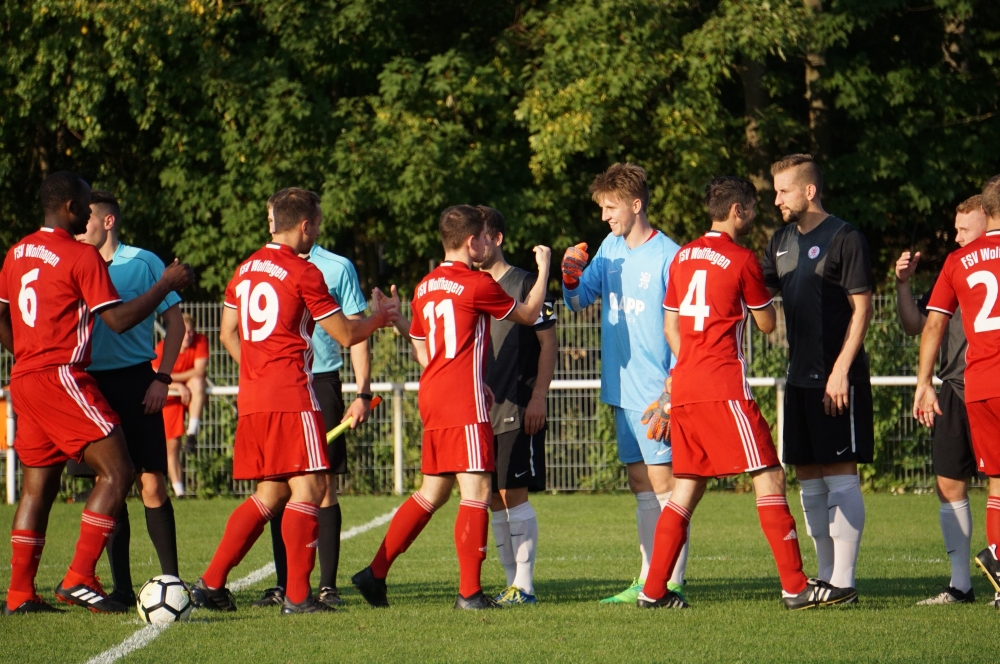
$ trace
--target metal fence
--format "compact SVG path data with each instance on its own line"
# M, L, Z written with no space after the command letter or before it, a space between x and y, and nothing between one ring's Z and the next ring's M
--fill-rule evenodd
M569 491L626 488L624 469L617 461L613 412L598 400L601 358L599 303L582 312L572 312L557 302L559 352L554 383L548 397L548 429L546 446L547 488L553 491ZM420 370L402 339L392 330L379 330L372 339L372 380L383 393L384 403L373 414L370 421L348 436L349 474L341 479L341 490L355 493L406 491L418 484L421 430L415 392ZM185 481L192 493L203 496L249 493L253 485L231 479L231 453L236 420L234 388L238 382L238 368L218 341L220 303L186 303L181 306L194 317L197 329L209 338L211 351L207 377L215 388L206 403L196 454L184 456ZM882 385L875 381L877 456L875 464L863 471L874 484L924 487L932 484L929 435L908 416L914 388L906 385ZM892 376L891 384L914 374L917 342L904 336L896 323L894 295L875 297L876 312L866 344L872 357L872 375ZM784 322L779 298L778 329L768 336L755 329L747 336L745 352L753 375L767 380L756 380L755 395L778 440L779 403L775 387L781 388L787 356ZM350 358L346 352L342 376L346 391L354 389ZM7 380L11 363L9 354L0 354L0 379ZM0 479L5 491L9 483L6 458L0 454ZM76 479L63 483L66 494L81 489Z

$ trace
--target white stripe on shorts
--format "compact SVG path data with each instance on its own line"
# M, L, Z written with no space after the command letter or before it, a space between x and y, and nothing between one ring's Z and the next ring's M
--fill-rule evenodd
M736 425L739 431L747 462L747 470L754 470L762 467L751 423L742 409L741 404L737 401L730 400L728 403L730 409L733 414Z
M71 369L71 365L61 365L58 369L58 373L61 383L68 394L77 404L88 418L107 436L112 432L114 425L107 421L96 407L89 403L73 377Z

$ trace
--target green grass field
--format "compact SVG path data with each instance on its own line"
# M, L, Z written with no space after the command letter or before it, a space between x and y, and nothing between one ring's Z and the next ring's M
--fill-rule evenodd
M712 493L705 498L694 518L687 593L691 611L641 611L631 606L598 606L597 599L622 589L638 569L633 497L626 495L566 495L533 497L541 530L536 579L540 605L483 614L452 610L458 581L452 534L457 499L439 512L416 543L397 562L389 577L390 610L371 610L350 587L349 576L366 565L386 530L381 526L344 542L340 579L348 607L333 615L282 617L274 610L248 609L272 577L236 594L240 612L224 615L196 612L190 622L170 627L146 647L124 658L127 662L486 661L824 661L904 662L923 661L1000 661L1000 643L993 633L1000 616L992 607L992 590L984 577L973 575L979 603L973 606L914 607L948 579L948 566L937 522L937 502L933 496L867 494L868 519L858 572L859 606L790 613L780 607L777 574L757 522L754 496ZM96 616L76 607L63 615L0 619L0 660L7 662L82 662L122 642L142 626L136 616ZM192 581L205 568L235 500L176 502L182 574ZM60 504L54 510L38 581L48 599L71 557L81 506ZM345 530L385 513L401 502L397 497L345 497ZM159 572L141 521L133 525L133 577L139 582ZM266 534L230 578L235 580L267 564L271 552ZM504 578L491 543L484 571L485 590L500 591ZM973 552L984 546L982 523L985 497L977 493L972 500L976 521ZM797 497L792 495L793 510L800 525L807 574L815 571L815 558L804 532ZM9 546L0 546L0 569L9 570ZM1 506L0 523L10 524L12 507ZM108 578L104 560L97 572Z

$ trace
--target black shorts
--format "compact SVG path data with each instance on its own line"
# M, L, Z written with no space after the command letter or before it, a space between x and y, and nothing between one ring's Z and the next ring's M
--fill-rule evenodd
M327 432L339 425L345 413L345 405L342 392L342 384L338 370L324 373L314 374L313 379L313 388L320 405L325 426L323 430ZM347 474L346 435L341 435L328 445L329 473L340 474Z
M783 436L783 462L791 465L828 464L846 462L869 463L873 462L874 446L873 407L871 386L868 380L850 385L849 405L845 412L836 416L829 416L824 412L823 405L824 388L805 388L786 384Z
M934 471L936 475L955 480L965 480L977 475L976 458L972 449L971 438L965 402L959 396L949 382L944 382L939 393L939 404L943 414L935 417L932 444L932 458Z
M544 428L534 435L528 435L521 429L494 435L495 463L496 470L492 475L493 492L518 488L527 488L531 491L545 491L545 466L544 445L546 429Z
M119 369L89 372L96 382L100 391L114 411L118 414L130 457L136 472L167 472L166 440L162 412L146 414L142 403L148 388L154 379L155 373L150 363L146 363ZM68 472L72 475L85 477L95 475L94 471L85 464L70 461L68 465Z

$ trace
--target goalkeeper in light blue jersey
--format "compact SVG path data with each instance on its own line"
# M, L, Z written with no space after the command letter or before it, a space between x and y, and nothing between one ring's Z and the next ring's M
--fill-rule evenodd
M590 191L611 231L588 266L585 243L568 248L562 263L564 300L571 309L578 312L600 298L602 311L601 340L601 400L614 408L619 459L627 466L629 485L638 502L636 514L642 564L640 574L626 590L601 602L635 604L648 571L657 520L672 491L671 449L667 435L669 400L665 382L674 359L665 341L663 304L669 267L680 246L660 232L652 228L647 218L649 195L645 170L629 163L614 165L594 180ZM669 589L681 591L687 552L686 545L676 565Z

